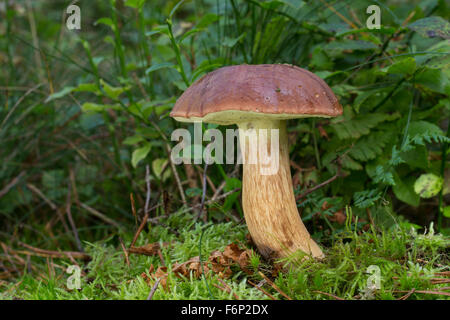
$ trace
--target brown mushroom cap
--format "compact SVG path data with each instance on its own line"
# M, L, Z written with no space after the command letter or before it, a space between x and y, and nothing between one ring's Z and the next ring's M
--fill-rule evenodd
M170 115L179 121L188 122L202 121L220 124L231 124L243 121L269 117L274 120L308 117L334 117L342 114L342 107L328 85L316 75L304 69L292 65L282 64L266 64L262 65L240 65L223 67L205 75L188 88L177 101Z

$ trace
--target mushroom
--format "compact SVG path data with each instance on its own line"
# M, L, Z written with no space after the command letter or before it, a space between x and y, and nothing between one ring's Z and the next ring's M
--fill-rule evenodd
M247 155L244 151L246 145L240 131L254 128L257 132L263 129L278 129L279 135L279 163L278 170L272 174L262 174L258 164L247 163L244 157L243 174L242 201L245 219L251 236L262 255L267 258L284 258L299 249L308 256L319 258L324 256L322 250L311 237L300 217L294 195L290 167L286 120L290 119L310 117L334 117L342 114L342 108L329 86L319 77L308 71L292 65L282 64L266 64L264 65L240 65L224 67L207 74L190 86L177 101L170 115L178 121L187 122L204 122L224 125L237 124L240 132L240 143L243 154Z

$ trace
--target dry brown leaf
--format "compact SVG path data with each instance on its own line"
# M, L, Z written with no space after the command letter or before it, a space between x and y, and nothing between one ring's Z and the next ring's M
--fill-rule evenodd
M158 243L151 243L140 247L130 247L128 250L129 253L145 255L149 256L153 256L158 255L158 250L160 250L162 246ZM167 247L170 243L163 243L163 247Z
M231 277L233 273L230 266L234 264L239 266L242 270L248 274L252 273L248 268L250 261L250 250L246 250L240 249L238 245L234 243L232 243L225 248L223 252L213 250L207 260L200 263L200 257L196 256L182 263L174 263L172 266L172 271L174 275L180 278L184 277L188 279L191 275L196 278L199 278L204 271L205 275L211 271L222 279L226 279ZM145 272L141 275L151 287L157 279L161 279L161 284L165 290L166 289L168 272L167 274L167 267L160 267L155 271L154 266L151 264L149 271L149 277ZM145 252L153 255L157 254L158 248L152 244L145 246Z

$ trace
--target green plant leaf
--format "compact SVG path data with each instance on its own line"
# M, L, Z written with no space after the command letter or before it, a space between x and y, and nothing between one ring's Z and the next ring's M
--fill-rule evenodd
M125 139L124 139L122 143L126 145L134 145L145 140L141 135L133 135L135 136L128 137Z
M94 25L103 24L110 27L113 31L115 31L115 27L114 23L111 18L107 17L105 17L98 19L94 24Z
M162 33L163 34L168 35L169 33L168 26L166 25L161 25L153 27L151 31L146 32L145 35L149 37L153 35Z
M89 102L87 102L83 104L81 109L82 109L83 112L100 112L104 111L108 109L119 110L121 109L119 105L117 104L113 105L107 104L100 104Z
M125 5L136 9L142 9L143 6L146 0L125 0Z
M146 69L145 73L147 74L151 74L150 73L164 68L174 68L175 65L172 63L168 62L165 62L161 63L153 65L147 69Z
M387 72L390 74L398 74L409 75L413 74L416 68L416 62L414 58L412 57L406 57L396 62L390 66L388 67Z
M194 197L202 195L202 189L198 188L188 188L187 190L186 188L185 194L189 197L191 198Z
M450 39L450 23L442 18L443 17L434 16L433 17L429 17L418 20L408 25L408 28L415 31L424 37L434 38L435 37L440 37L446 39Z
M395 184L393 187L393 191L396 197L400 200L412 206L417 207L420 202L420 197L414 192L413 185L414 181L414 177L409 177L401 178L396 174L394 174Z
M168 161L167 159L163 158L159 158L152 161L152 169L156 177L159 179L165 180L167 177L167 175L165 174L162 177L162 173ZM165 171L167 174L169 171Z
M138 163L142 160L147 156L151 149L151 144L147 142L145 145L135 150L134 151L132 154L132 158L131 162L133 167L136 168Z
M443 208L443 215L448 218L450 218L450 206L447 206Z
M74 91L74 89L76 88L68 86L70 87L65 87L60 91L52 94L47 97L45 101L46 103L51 101L57 99L61 98Z
M443 186L443 181L442 177L437 176L433 174L422 174L416 181L414 184L414 190L416 194L423 198L430 198L437 195Z
M107 82L102 79L100 79L100 84L101 84L104 91L108 97L114 100L117 100L120 95L125 91L128 89L125 87L116 87L110 86Z

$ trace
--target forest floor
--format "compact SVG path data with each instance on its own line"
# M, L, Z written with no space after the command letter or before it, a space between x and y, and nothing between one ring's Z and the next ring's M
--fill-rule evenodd
M332 239L329 246L324 246L326 258L320 261L294 255L283 261L268 262L261 258L247 236L246 225L233 223L203 224L195 221L190 214L181 213L172 215L139 234L122 231L116 235L95 243L83 242L86 261L57 257L56 253L42 253L31 247L24 251L7 249L12 261L19 261L27 252L32 258L22 265L25 274L14 281L0 281L0 299L220 299L411 299L450 299L449 239L439 234L435 234L432 225L424 233L398 226L388 230L381 230L373 225L365 232L355 232L351 223ZM76 284L77 268L69 269L71 265L79 266L80 282ZM132 249L127 249L137 235L137 240Z

